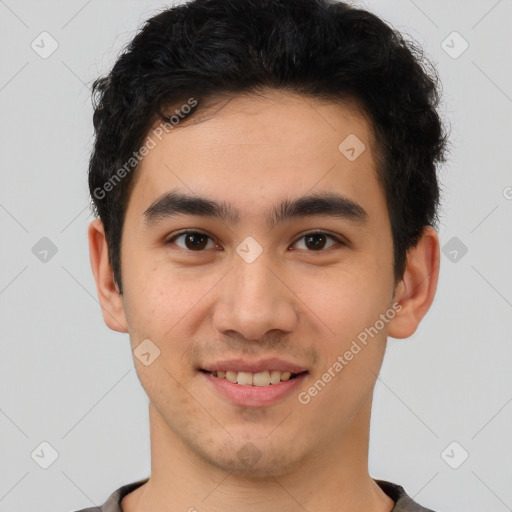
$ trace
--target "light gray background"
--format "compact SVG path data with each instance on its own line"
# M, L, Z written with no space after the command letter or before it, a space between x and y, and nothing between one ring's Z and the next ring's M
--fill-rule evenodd
M1 225L0 280L1 347L0 366L0 512L67 511L100 504L119 486L150 475L147 399L135 374L127 336L109 331L103 322L90 269L86 232L90 219L86 172L93 131L89 86L97 76L109 70L122 46L132 38L140 24L167 3L152 1L29 1L0 0L0 100L1 122L0 221ZM436 300L417 332L409 340L389 340L387 355L376 387L370 451L370 475L401 484L418 502L439 512L464 510L471 512L512 510L512 467L511 218L512 201L511 148L512 81L511 76L511 1L401 1L370 1L363 4L420 42L437 66L444 86L444 113L452 128L452 154L440 174L444 192L440 239L443 247L454 237L468 248L467 254L443 255ZM58 42L58 49L45 60L30 45L45 30ZM31 250L42 237L49 237L58 251L44 263ZM35 451L42 462L52 454L41 442L47 441L59 454L49 469L42 469L30 455ZM457 54L465 43L451 32L457 31L470 47L456 59L447 54L441 44ZM447 464L460 462L465 449L470 457L455 470ZM455 448L440 454L455 440Z

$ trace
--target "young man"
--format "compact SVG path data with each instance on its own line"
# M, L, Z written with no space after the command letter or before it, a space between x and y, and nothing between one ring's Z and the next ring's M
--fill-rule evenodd
M91 263L106 324L113 330L129 333L137 375L148 396L151 439L151 476L117 489L102 507L103 512L247 511L347 511L383 512L428 511L411 499L400 485L371 478L368 471L369 428L373 391L385 352L387 337L411 337L434 300L439 268L439 240L435 229L439 199L436 167L445 157L445 134L436 110L438 99L435 71L427 72L417 56L419 51L372 13L328 0L196 0L162 12L146 22L109 74L94 83L96 139L89 170L91 194L99 217L89 225Z

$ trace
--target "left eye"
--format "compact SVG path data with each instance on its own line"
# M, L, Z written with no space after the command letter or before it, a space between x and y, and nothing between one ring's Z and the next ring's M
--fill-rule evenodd
M301 236L294 245L299 243L300 241L304 241L304 246L307 248L312 249L312 251L320 251L331 247L337 243L343 243L333 236L326 233L318 232L314 232ZM326 247L327 239L334 241Z
M200 252L206 249L218 247L211 237L201 232L189 231L176 235L168 240L167 243L175 242L179 247L192 251ZM313 232L300 237L293 245L299 244L299 242L303 242L303 248L305 248L312 252L319 251L330 248L337 243L343 244L340 240L333 236L322 232ZM181 239L182 240L182 244L176 242ZM331 244L327 245L330 238Z

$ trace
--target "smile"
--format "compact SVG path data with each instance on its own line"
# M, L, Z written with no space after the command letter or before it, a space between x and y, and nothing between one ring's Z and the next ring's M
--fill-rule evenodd
M298 373L294 373L287 371L267 370L254 373L249 372L223 371L219 370L213 371L201 370L197 373L203 377L208 388L216 395L236 406L253 408L266 407L277 404L288 397L296 395L298 390L303 386L302 381L308 376L309 372L305 371Z
M223 370L214 371L200 370L220 379L224 379L232 383L247 386L257 386L261 387L279 384L279 383L294 379L298 374L287 371L273 370L267 370L255 373L240 371L221 371Z

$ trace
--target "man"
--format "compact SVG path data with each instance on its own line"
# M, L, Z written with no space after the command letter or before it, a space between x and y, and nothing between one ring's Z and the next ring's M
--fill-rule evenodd
M91 263L106 324L113 330L129 333L137 375L148 396L151 439L151 476L117 489L101 508L104 512L248 511L428 511L410 498L399 484L371 478L368 471L369 428L373 391L389 337L411 337L433 301L438 280L439 240L435 229L439 196L436 167L444 158L446 139L437 111L438 94L435 71L424 68L416 48L370 12L327 0L197 0L165 10L147 21L107 76L94 82L96 138L89 171L90 191L99 217L89 225Z

